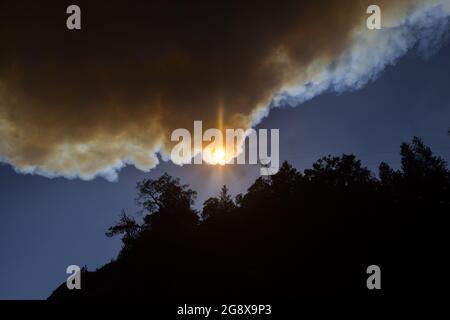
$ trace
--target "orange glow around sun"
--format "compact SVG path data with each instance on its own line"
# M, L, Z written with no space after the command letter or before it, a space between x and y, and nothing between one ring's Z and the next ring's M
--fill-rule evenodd
M221 147L216 147L214 148L208 149L204 149L203 152L203 160L207 163L211 165L224 165L232 159L232 156L228 155L225 149Z
M217 128L222 134L222 138L218 140L215 139L210 143L206 146L203 147L202 154L203 159L207 164L223 166L227 164L233 163L233 159L237 156L238 148L235 144L224 146L228 143L225 132L226 127L224 125L224 117L223 106L218 107Z
M223 148L219 148L215 150L214 150L212 155L212 159L215 164L224 165L226 162L226 154L224 149Z

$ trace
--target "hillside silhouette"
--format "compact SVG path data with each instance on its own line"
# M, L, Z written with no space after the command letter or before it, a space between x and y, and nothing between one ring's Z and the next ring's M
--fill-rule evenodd
M159 300L172 299L287 299L305 296L350 295L424 295L444 294L448 287L448 259L450 199L450 172L445 161L436 155L416 136L411 143L402 143L400 150L402 168L395 170L385 163L380 163L378 175L374 175L353 155L327 156L314 163L312 168L300 172L285 162L276 175L258 178L245 193L233 199L224 185L218 195L205 201L201 213L193 209L196 192L166 173L157 180L146 179L137 184L138 200L144 214L143 222L139 223L131 216L122 213L119 222L107 231L107 236L122 236L123 246L117 258L94 272L83 271L81 290L67 290L65 282L52 293L50 300L71 299L146 298ZM368 290L366 286L367 267L374 264L381 267L381 290Z

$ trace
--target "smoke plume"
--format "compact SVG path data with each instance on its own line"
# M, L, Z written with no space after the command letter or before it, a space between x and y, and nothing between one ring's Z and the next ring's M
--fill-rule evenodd
M291 1L138 1L128 2L78 1L82 14L82 30L72 31L66 29L66 7L73 3L43 1L1 0L0 5L0 161L11 164L18 172L72 178L90 179L99 175L113 181L122 167L129 164L147 172L158 164L158 153L166 160L171 148L170 135L175 128L192 129L193 120L202 120L205 127L217 127L218 116L223 114L223 127L247 128L258 123L272 108L289 105L296 106L326 91L340 92L359 89L376 78L388 65L392 65L409 50L416 49L427 57L437 50L447 36L450 11L450 0L425 0L371 1L367 0ZM382 30L366 29L367 7L372 4L378 4L382 11Z

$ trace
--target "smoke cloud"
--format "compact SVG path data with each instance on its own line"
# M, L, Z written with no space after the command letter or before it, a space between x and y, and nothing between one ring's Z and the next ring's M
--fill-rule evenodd
M222 116L223 128L247 128L258 123L273 107L296 106L326 91L340 92L359 89L376 78L388 65L392 65L409 50L416 49L426 57L436 51L447 36L450 12L450 0L418 0L380 1L348 0L275 2L263 1L182 1L125 2L78 1L82 14L82 30L68 31L65 26L67 2L4 1L0 2L0 161L11 164L18 172L87 179L99 176L114 180L122 167L129 164L147 172L158 164L158 153L166 160L171 148L170 135L175 128L192 129L194 120L202 120L205 128L218 126L218 117ZM382 11L382 30L366 30L366 8L371 4L378 4Z

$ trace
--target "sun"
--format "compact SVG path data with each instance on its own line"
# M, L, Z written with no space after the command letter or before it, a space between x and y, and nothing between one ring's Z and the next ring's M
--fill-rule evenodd
M224 149L222 148L218 148L213 151L212 156L211 162L214 164L225 165L226 161L226 154Z
M223 166L230 163L232 161L233 157L232 153L223 147L219 146L215 145L217 146L209 146L204 149L203 150L203 162L204 160L207 164L214 165L218 165Z
M220 147L215 147L213 148L206 148L203 152L203 160L207 163L213 165L225 165L227 162L227 154L224 148Z

